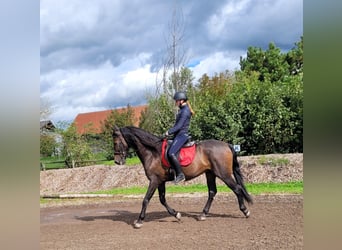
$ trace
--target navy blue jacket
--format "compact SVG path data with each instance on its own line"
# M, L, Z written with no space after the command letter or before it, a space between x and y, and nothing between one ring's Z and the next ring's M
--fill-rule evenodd
M171 136L173 133L176 137L179 134L183 134L188 133L190 124L190 120L192 115L190 110L187 104L181 106L176 118L176 121L173 127L168 130L168 132Z

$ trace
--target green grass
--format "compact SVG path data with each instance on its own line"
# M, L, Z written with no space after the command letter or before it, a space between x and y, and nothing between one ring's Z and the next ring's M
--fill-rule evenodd
M303 194L303 184L302 180L297 182L276 183L263 183L251 184L247 184L246 187L249 193L257 195L260 194L273 194L275 193L280 194L278 193L287 194Z
M287 183L264 183L250 184L246 184L246 187L249 193L254 195L261 194L278 194L282 193L295 194L303 194L303 182L289 182ZM185 185L187 186L179 185L167 185L166 190L167 193L207 193L207 186L202 184L195 184L193 185ZM124 195L136 195L145 194L147 190L147 187L131 187L127 188L115 188L110 190L106 190L94 192L91 194L101 194ZM218 185L217 188L218 192L226 192L224 193L232 192L227 186L223 185Z
M246 184L247 191L252 195L269 194L303 194L303 184L302 180L297 182L279 183L264 183L250 184ZM207 193L207 186L202 184L187 185L185 186L179 185L167 184L166 191L167 194L197 193ZM87 194L100 194L123 195L145 195L148 187L130 187L128 188L115 188L110 190L106 190L94 192L90 192ZM217 186L218 193L233 193L227 186L221 185ZM40 198L40 204L44 204L52 202L60 202L64 199L52 199Z
M286 158L280 158L268 157L263 155L259 157L258 162L259 164L264 165L277 166L288 165L290 162L290 160Z
M135 156L136 157L128 158L126 160L126 165L130 166L134 165L141 164L141 162L139 158Z
M49 199L41 198L40 199L40 204L44 204L48 203Z
M41 157L40 160L40 162L44 163L46 169L55 169L66 168L64 161L65 161L65 158L57 157Z
M67 168L65 164L65 158L61 157L40 157L40 162L44 163L47 170L52 169L60 169ZM94 162L89 165L94 165L95 164L113 166L115 161L111 160L106 160L104 156L101 154L95 156ZM126 161L126 165L131 166L139 164L141 164L141 162L138 157L133 157L131 158L127 158Z

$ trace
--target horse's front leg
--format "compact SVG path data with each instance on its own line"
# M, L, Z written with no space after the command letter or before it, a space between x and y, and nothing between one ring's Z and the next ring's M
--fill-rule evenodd
M180 213L176 211L168 205L166 201L165 194L166 189L165 186L165 181L158 186L159 199L161 203L167 210L169 214L173 216L179 220L181 219L181 215Z
M142 203L142 207L138 220L134 221L134 228L141 228L143 223L143 221L145 217L146 209L149 203L149 202L153 195L158 185L156 182L152 181L150 181L147 192L146 193Z

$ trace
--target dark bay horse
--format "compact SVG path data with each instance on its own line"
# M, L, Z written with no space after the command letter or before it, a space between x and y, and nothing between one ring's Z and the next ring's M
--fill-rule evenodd
M220 179L234 192L237 197L240 209L247 218L251 214L244 203L244 199L249 203L253 203L252 197L248 193L244 184L236 154L232 146L225 142L216 140L205 140L197 143L195 157L192 163L188 166L182 168L187 181L205 173L208 187L208 199L198 220L205 220L217 191L216 182L216 176ZM165 182L173 180L173 176L168 169L162 166L161 158L162 144L163 139L139 128L130 126L121 128L115 126L113 130L114 156L114 162L120 165L124 164L129 148L133 148L136 152L143 165L147 177L149 181L148 189L142 203L142 208L139 217L134 223L134 228L139 228L142 226L148 204L157 189L159 194L159 199L161 203L167 210L169 214L180 220L181 214L173 209L167 204L165 196Z

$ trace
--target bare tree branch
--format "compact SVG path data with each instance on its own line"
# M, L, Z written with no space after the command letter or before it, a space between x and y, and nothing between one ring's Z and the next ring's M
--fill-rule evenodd
M45 98L40 97L40 120L48 120L50 116L53 112L54 110L49 100Z

